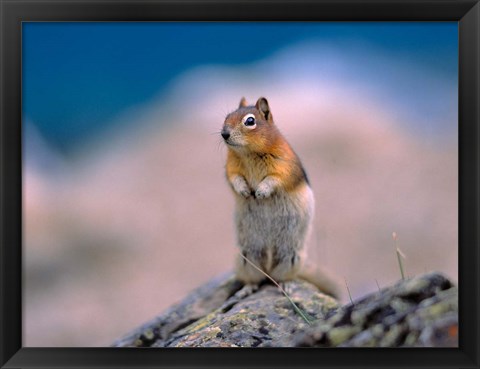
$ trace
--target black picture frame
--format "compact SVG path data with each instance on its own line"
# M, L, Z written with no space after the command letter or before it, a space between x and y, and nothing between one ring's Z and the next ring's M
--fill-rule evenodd
M479 255L479 131L480 5L477 0L421 0L367 1L339 0L335 1L305 0L254 1L246 0L221 1L217 0L138 0L101 1L81 0L64 1L50 0L0 0L1 24L1 50L0 201L1 207L0 244L0 367L5 368L101 367L122 368L290 368L328 368L361 367L376 368L399 367L422 368L479 368ZM22 191L21 80L21 24L26 21L457 21L459 28L459 265L459 348L453 349L225 349L45 348L22 348Z

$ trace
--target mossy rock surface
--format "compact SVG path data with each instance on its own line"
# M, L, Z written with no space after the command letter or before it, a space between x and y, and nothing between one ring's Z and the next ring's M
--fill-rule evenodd
M439 273L430 273L407 280L368 295L343 307L331 297L320 292L312 285L303 281L293 281L282 284L290 297L306 316L308 322L294 308L291 303L276 286L266 283L253 290L235 280L232 274L221 276L195 290L182 301L151 321L138 328L112 345L116 347L337 347L458 347L458 290L449 280Z

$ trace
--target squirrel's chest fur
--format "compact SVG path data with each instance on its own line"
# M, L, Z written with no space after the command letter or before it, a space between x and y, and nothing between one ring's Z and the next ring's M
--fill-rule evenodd
M252 188L256 188L261 181L267 176L275 172L278 168L278 164L275 162L276 160L273 155L269 154L248 154L242 156L239 164L244 177L248 185Z
M258 229L263 233L291 230L294 226L310 217L310 213L313 212L313 194L307 182L301 178L290 178L297 175L292 168L293 161L286 161L270 153L259 154L254 152L236 157L235 164L238 168L239 172L245 179L250 188L254 189L268 176L274 175L281 178L286 185L279 186L271 196L265 199L258 199L253 196L245 198L237 194L236 199L237 219L245 218L244 223L249 223L251 232ZM244 232L250 232L246 228ZM274 225L279 224L280 228ZM290 183L295 183L294 187Z

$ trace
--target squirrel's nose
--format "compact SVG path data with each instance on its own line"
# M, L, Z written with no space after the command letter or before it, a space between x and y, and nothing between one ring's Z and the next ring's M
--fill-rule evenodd
M230 137L230 133L226 131L222 131L221 134L224 139L225 140L226 140Z

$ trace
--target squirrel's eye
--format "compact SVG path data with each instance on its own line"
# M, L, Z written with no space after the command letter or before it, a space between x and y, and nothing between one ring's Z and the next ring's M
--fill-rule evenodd
M245 126L249 128L253 128L256 126L255 119L254 115L252 114L248 114L243 118L243 122Z

